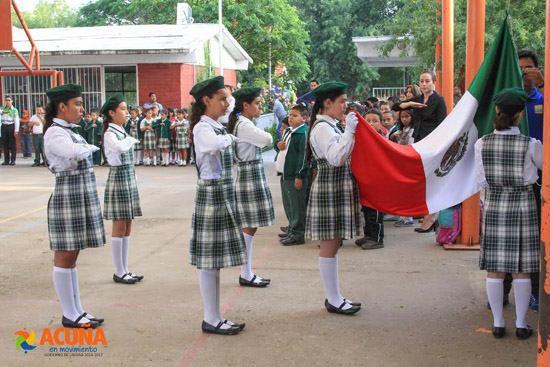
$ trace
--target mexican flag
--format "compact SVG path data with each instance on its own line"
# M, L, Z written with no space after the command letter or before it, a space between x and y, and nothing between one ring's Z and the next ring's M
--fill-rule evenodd
M428 136L417 143L407 146L397 144L386 139L379 134L360 116L355 136L355 145L352 155L352 171L359 185L361 204L391 215L418 216L434 213L460 203L479 191L474 156L474 145L478 138L493 131L493 122L495 115L495 107L492 101L494 94L507 87L522 87L522 79L517 58L516 50L511 38L507 17L501 27L470 87L446 119ZM519 125L523 133L527 135L527 125L525 120Z

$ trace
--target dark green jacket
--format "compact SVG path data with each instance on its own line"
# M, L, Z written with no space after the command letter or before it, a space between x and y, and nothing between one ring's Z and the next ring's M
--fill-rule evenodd
M170 131L171 121L167 118L164 120L160 119L156 121L156 126L154 125L157 135L158 138L166 138L171 139L171 129ZM164 123L164 126L163 126L159 124Z
M86 125L84 129L87 133L86 137L88 144L97 145L95 146L100 146L100 144L99 144L102 140L102 123L98 120L94 123L96 123L96 127L94 128L92 127L93 121L94 120L90 120Z
M309 173L310 165L306 158L307 137L308 133L307 125L303 124L291 133L291 136L288 144L286 148L287 152L285 159L283 178L285 180L293 180L297 178L302 179L309 178Z

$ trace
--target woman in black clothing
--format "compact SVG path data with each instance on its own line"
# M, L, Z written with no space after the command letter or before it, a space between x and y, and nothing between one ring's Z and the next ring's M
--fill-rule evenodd
M447 110L445 101L443 97L434 91L435 74L430 70L425 69L420 76L420 87L422 94L416 96L411 99L399 103L395 103L391 108L395 111L399 111L407 109L412 109L414 116L415 125L413 126L414 130L413 134L414 142L418 142L430 134L447 116ZM422 233L429 232L437 229L436 213L424 217L424 221L420 227L415 229L416 232Z

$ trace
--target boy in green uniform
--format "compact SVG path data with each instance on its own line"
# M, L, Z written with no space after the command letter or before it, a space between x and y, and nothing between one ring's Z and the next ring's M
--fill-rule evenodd
M157 120L157 125L155 129L158 140L158 148L161 149L162 159L162 163L165 167L169 165L169 151L171 139L171 129L170 131L171 122L168 116L168 110L165 109L160 112L161 117L160 120Z
M99 115L97 110L91 110L91 119L84 128L87 134L86 137L88 144L94 145L100 148L100 150L93 153L93 165L101 165L101 160L102 128L102 123L98 119Z
M308 116L307 108L301 105L296 105L291 109L289 118L290 130L285 131L285 135L290 134L286 144L284 141L279 142L278 149L287 151L284 160L284 166L282 184L283 200L286 204L288 212L289 221L288 236L281 239L281 243L286 246L298 245L306 243L304 239L307 201L307 194L309 185L310 167L306 157L307 138L308 132L306 123Z
M86 139L87 139L87 133L85 130L85 128L87 124L91 119L91 117L90 113L85 113L83 118L76 124L76 132L80 135Z

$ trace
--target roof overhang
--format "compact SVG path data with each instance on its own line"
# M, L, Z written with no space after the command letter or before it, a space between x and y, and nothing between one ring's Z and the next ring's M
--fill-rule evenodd
M353 41L357 48L357 55L361 60L370 66L377 67L400 67L415 66L417 60L414 51L406 50L403 53L404 43L398 43L390 53L385 57L381 56L381 47L393 38L392 36L369 36L365 37L353 37ZM402 36L397 39L404 39Z

